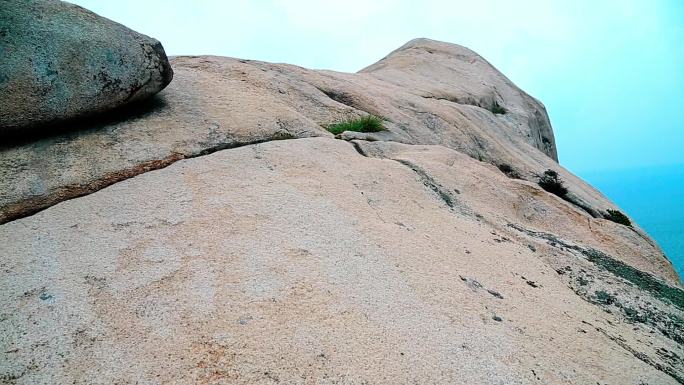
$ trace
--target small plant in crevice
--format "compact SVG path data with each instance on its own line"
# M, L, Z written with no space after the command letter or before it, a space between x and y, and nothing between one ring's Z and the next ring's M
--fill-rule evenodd
M604 218L608 220L612 221L616 223L631 227L631 222L629 218L624 214L621 211L617 210L608 209L607 211L607 215L604 215Z
M495 114L501 115L506 114L507 110L496 101L495 100L492 106L491 111L491 112Z
M559 176L557 172L551 169L547 169L538 181L538 185L545 190L558 196L564 199L569 190L564 186L564 182L562 180Z
M522 179L519 173L508 164L504 163L500 163L502 164L497 165L498 169L503 173L510 178L518 179Z
M385 127L383 126L382 119L373 115L369 115L358 118L350 119L346 121L329 125L326 129L333 134L337 135L345 131L364 132L377 132L384 131Z

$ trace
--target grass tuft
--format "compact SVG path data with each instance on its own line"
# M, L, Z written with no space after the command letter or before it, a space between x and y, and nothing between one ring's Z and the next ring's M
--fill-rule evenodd
M385 130L381 118L372 115L362 117L348 120L344 122L333 124L327 127L327 130L333 134L337 135L345 131L364 132L377 132Z

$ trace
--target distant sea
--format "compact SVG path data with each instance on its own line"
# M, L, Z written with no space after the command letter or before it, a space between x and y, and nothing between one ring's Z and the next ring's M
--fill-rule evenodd
M633 169L614 171L586 172L578 174L612 200L642 227L653 238L657 241L681 277L684 277L684 165Z

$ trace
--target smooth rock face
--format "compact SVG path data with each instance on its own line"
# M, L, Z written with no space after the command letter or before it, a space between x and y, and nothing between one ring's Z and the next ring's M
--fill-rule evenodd
M558 165L551 127L542 104L525 94L479 56L459 46L418 38L357 74L307 70L296 66L214 57L173 58L175 82L146 104L105 120L62 125L53 135L4 143L0 151L0 266L0 381L22 384L44 383L357 384L674 384L684 382L684 294L678 277L656 244L640 230L602 219L600 212L616 206L596 190ZM370 113L383 117L387 131L370 134L343 133L337 140L323 126ZM538 187L537 175L549 168L557 170L571 192L567 201ZM508 164L520 179L507 177L498 167Z
M480 107L508 120L509 125L515 127L514 132L524 140L557 161L558 159L554 136L548 116L543 105L520 89L478 54L464 47L452 44L425 39L414 39L376 63L360 71L402 87L408 91L424 98L442 100L453 103Z
M55 0L0 0L0 132L10 130L31 130L42 124L89 115L109 110L130 102L146 98L160 91L171 81L173 74L164 50L159 42L75 5Z
M586 214L529 182L510 179L491 166L445 147L376 142L351 143L330 138L308 138L251 145L177 162L168 167L125 180L90 195L58 204L38 214L0 226L2 269L0 277L0 375L18 384L111 383L189 384L301 384L324 383L361 384L676 384L682 373L682 300L678 303L604 263L615 260L621 225L606 221L587 223ZM594 243L606 251L603 262L589 260Z
M180 159L196 157L223 149L272 140L317 136L332 137L323 127L350 117L371 113L383 118L388 131L373 134L369 139L414 144L442 145L494 165L508 165L523 179L535 182L546 169L556 169L570 190L569 197L587 212L588 221L601 221L601 212L617 207L598 191L557 164L553 157L556 152L552 131L539 122L549 121L542 105L506 80L497 70L466 48L419 38L381 60L382 66L372 66L356 74L310 70L295 66L219 57L177 57L172 59L175 73L174 81L148 103L147 109L117 115L118 120L99 121L74 127L64 124L56 135L0 146L0 223L34 213L59 202L96 191L110 184L150 170L166 166ZM667 279L672 284L680 284L677 275L656 244L636 226L625 232L627 238L637 238L625 245L619 254L639 268ZM425 87L434 95L443 85L446 95L471 94L473 100L489 100L494 88L501 99L496 103L507 112L495 113L477 105L455 102L446 98L426 97ZM493 84L477 88L468 78L480 79L475 83ZM553 145L546 149L540 137L546 137ZM416 57L416 65L406 67L410 56ZM429 78L432 65L435 69L435 78ZM434 60L425 60L423 55L432 55ZM342 135L348 139L364 136ZM466 63L473 63L470 74Z
M69 198L93 191L113 182L185 157L192 157L221 149L262 141L292 137L330 136L323 126L351 117L372 113L383 118L388 131L375 135L379 139L411 144L438 144L461 151L477 159L497 165L508 164L524 179L534 181L548 168L557 170L570 189L569 197L597 217L615 206L598 192L555 162L555 143L543 105L522 92L482 59L460 60L461 55L476 55L461 46L419 39L383 59L383 68L372 70L374 66L357 74L309 70L295 66L219 57L178 57L171 60L175 70L175 81L156 98L151 109L118 121L96 122L82 129L0 149L0 223L30 213ZM496 113L475 104L454 102L449 95L467 94L475 101L489 101L495 88L498 104L506 113ZM467 63L471 63L479 81L491 85L478 88L471 84ZM423 74L419 78L405 68L405 63L413 55L417 64L411 68ZM441 86L448 87L447 97L428 97L424 87L434 96ZM71 129L72 124L64 124L59 131ZM434 60L424 60L423 55L434 55ZM433 66L435 78L428 77ZM397 60L399 68L390 71Z

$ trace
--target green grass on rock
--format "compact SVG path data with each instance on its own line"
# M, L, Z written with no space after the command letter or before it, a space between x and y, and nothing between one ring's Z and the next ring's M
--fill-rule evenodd
M327 130L333 134L337 135L345 131L364 132L377 132L385 130L381 118L372 115L362 117L348 120L344 122L333 124L327 127Z

